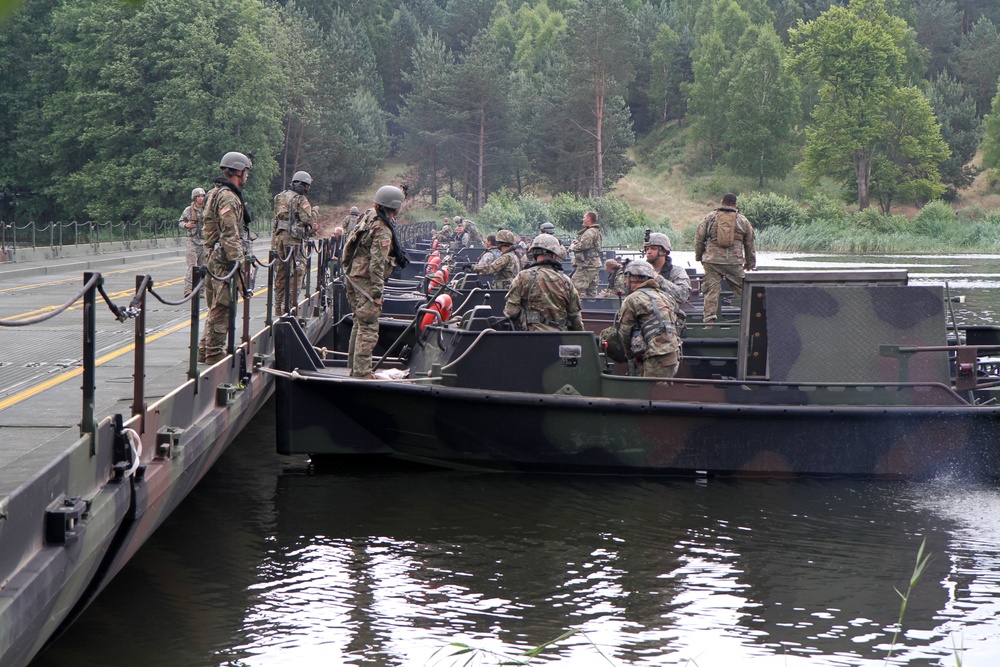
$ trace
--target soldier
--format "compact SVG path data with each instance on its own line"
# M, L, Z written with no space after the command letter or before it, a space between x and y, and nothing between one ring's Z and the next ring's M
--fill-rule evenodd
M573 279L574 284L583 296L596 296L599 273L601 265L600 254L603 239L603 235L597 221L597 214L593 211L589 211L584 214L582 223L583 227L578 233L580 238L573 242L569 250L574 253L573 264L574 268Z
M485 247L485 242L481 233L475 223L471 220L463 219L462 223L468 236L468 242L467 247L471 247L478 248Z
M675 377L679 364L680 341L673 324L674 316L672 300L658 287L657 274L652 265L642 259L628 264L624 269L629 285L629 294L625 298L615 319L615 326L637 361L641 363L641 373L643 377Z
M346 293L353 312L353 323L349 346L348 366L352 377L375 379L372 370L372 353L377 343L379 326L378 319L382 309L385 282L397 263L404 267L408 262L396 239L393 226L396 213L403 204L404 194L399 187L385 185L378 190L374 198L374 207L363 214L346 242L344 254L346 286Z
M343 227L338 226L334 228L331 239L330 264L331 277L336 278L342 273L343 267L342 259L345 242L346 241L345 232Z
M539 234L533 239L529 252L534 259L534 263L517 274L507 295L504 313L519 329L530 331L583 331L580 296L572 281L563 273L559 257L559 242L555 237L547 234Z
M509 289L520 270L520 262L513 250L515 239L514 234L508 230L501 230L494 236L499 247L499 254L494 257L491 253L486 253L475 266L468 266L468 271L478 274L487 275L494 275L493 289Z
M274 197L274 227L271 244L271 248L278 260L274 275L274 313L276 317L294 310L306 268L305 253L305 242L312 237L319 226L314 222L318 216L317 208L312 207L306 195L310 190L312 178L308 172L298 171L293 174L291 187ZM282 260L292 253L291 261L287 263ZM286 304L286 294L289 300Z
M600 293L600 297L611 298L616 297L620 299L628 293L628 284L620 263L614 258L610 258L603 264L608 277L608 287Z
M247 183L252 165L250 158L240 152L227 152L219 163L224 175L215 180L216 186L207 194L204 212L204 239L209 271L217 276L227 275L235 264L242 264L245 259L242 230L249 219L241 188ZM209 276L206 289L206 300L209 308L204 332L199 345L198 358L199 362L214 364L225 357L226 338L229 330L230 309L236 306L232 302L229 283ZM239 279L234 275L231 280Z
M742 301L742 283L746 270L753 270L756 265L753 228L745 216L739 214L736 207L737 199L735 194L727 193L723 198L720 207L706 215L697 227L695 243L695 259L703 264L704 278L701 290L704 298L703 321L709 325L717 319L721 281L725 277L738 304Z
M521 269L526 268L529 262L526 252L527 246L524 241L518 241L514 248L514 252L517 256Z
M451 248L452 254L456 252L470 246L470 236L467 232L463 224L460 222L456 224L453 233L451 243Z
M670 255L671 249L671 243L669 237L662 233L654 232L649 235L649 239L644 245L646 261L651 264L658 275L658 279L661 289L669 295L675 302L675 312L689 298L691 290L690 278L684 268L673 265Z
M452 232L449 218L445 217L441 230L437 231L434 238L438 241L439 245L444 244L449 244L452 240Z
M187 297L192 292L192 267L197 266L203 266L206 262L203 231L204 205L206 194L205 190L199 187L193 189L191 194L192 204L185 208L179 220L179 226L186 230L187 237L186 252L187 271L184 280L184 296ZM202 297L204 294L204 285L201 291Z
M356 206L352 206L348 215L344 219L341 226L343 229L345 234L349 235L356 223L360 214L359 210Z

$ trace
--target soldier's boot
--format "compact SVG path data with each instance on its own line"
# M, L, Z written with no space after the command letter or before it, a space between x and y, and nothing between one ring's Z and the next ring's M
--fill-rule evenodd
M200 363L206 363L206 350L203 348L199 348L197 355L197 361Z

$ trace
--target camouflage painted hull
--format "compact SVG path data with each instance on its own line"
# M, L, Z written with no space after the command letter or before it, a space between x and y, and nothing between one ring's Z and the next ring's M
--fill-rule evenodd
M502 470L623 474L830 475L924 478L946 473L995 476L1000 470L1000 408L952 407L838 407L707 404L638 399L618 399L466 389L402 382L368 382L327 376L296 381L296 396L325 404L332 434L346 428L365 431L390 452L408 459L450 466Z
M439 465L491 469L597 473L759 475L835 475L924 478L944 473L993 477L1000 471L1000 377L978 385L974 374L957 384L954 377L956 347L948 345L940 288L906 285L905 274L834 274L815 276L790 275L756 276L744 294L744 310L753 316L741 319L734 378L714 379L708 376L663 380L616 375L596 346L592 332L527 333L495 330L474 316L456 327L429 327L413 340L408 380L379 382L348 379L310 352L291 326L276 327L276 369L296 372L279 379L280 451L315 454L380 453Z

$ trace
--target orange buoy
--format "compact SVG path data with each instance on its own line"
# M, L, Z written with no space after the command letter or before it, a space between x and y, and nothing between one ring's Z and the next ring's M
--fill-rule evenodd
M453 304L451 296L446 294L438 296L430 306L428 310L433 311L425 313L418 327L418 333L422 333L425 327L438 321L435 311L440 315L440 322L446 322L450 317Z

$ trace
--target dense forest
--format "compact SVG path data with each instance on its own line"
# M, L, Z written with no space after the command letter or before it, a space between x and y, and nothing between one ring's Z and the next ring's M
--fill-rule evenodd
M313 173L315 199L335 202L371 180L378 167L394 155L414 168L414 187L434 202L447 193L475 212L496 192L515 197L526 192L602 197L630 168L629 147L667 123L690 128L690 170L725 168L755 181L761 190L797 166L808 179L832 178L862 208L951 197L976 176L970 160L982 149L986 168L1000 164L1000 113L992 115L1000 72L1000 4L995 0L553 0L304 0L282 3L271 0L29 0L0 26L0 220L176 219L192 187L211 185L221 154L233 149L256 155L248 196L260 211L298 168Z

